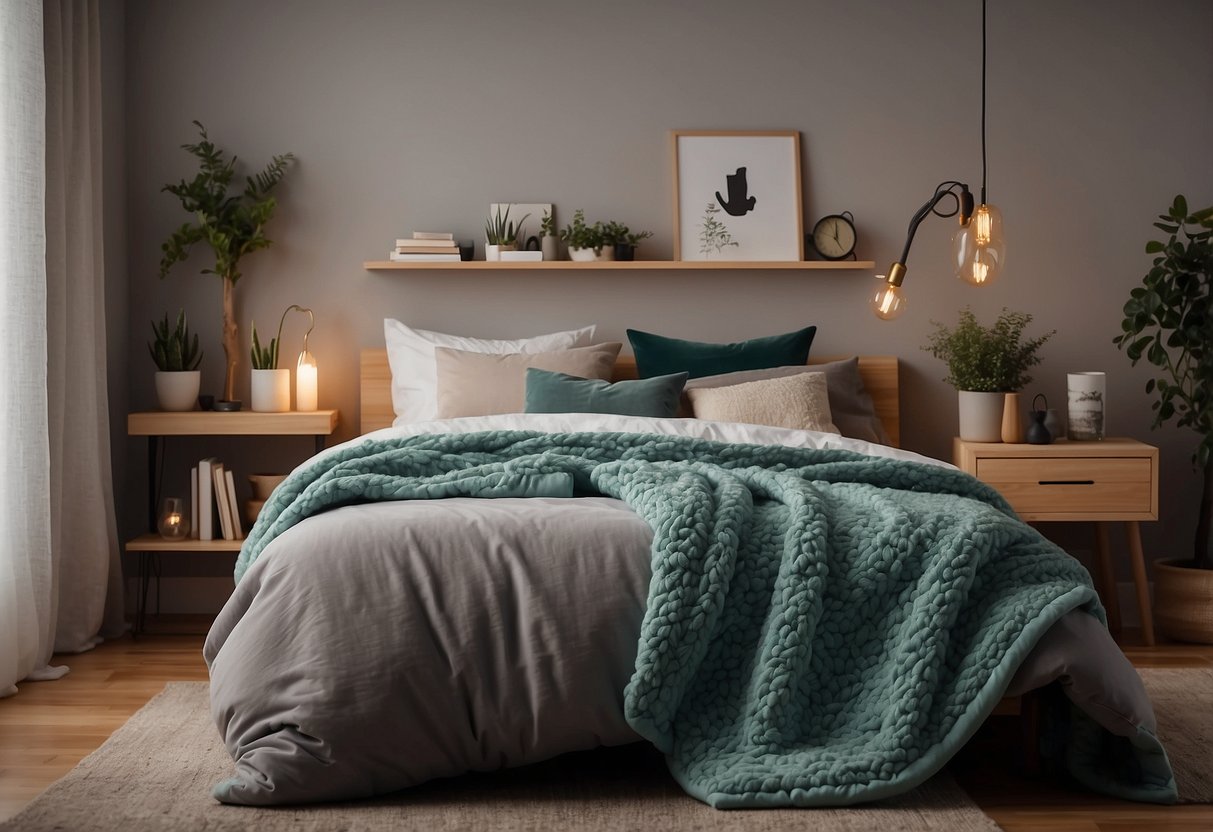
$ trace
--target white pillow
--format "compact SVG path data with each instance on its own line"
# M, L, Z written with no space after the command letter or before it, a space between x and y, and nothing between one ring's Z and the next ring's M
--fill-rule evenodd
M437 374L434 351L438 346L480 353L529 353L546 352L593 344L595 326L521 339L507 340L478 339L411 328L394 319L384 319L385 340L392 377L392 402L396 417L394 425L433 420L437 412Z
M838 434L839 430L832 421L825 373L809 372L783 377L754 381L723 387L691 389L686 391L696 419L752 424L800 430L808 430Z

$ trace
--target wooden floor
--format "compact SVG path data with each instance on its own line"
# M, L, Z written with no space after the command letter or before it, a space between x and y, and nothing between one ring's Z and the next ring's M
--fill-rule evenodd
M104 644L87 654L60 657L72 672L59 681L22 684L18 696L0 701L0 820L6 819L91 752L168 681L208 679L201 656L202 636L151 635L135 640L127 638ZM1213 830L1213 805L1158 807L1111 800L1025 776L1015 769L1015 723L998 717L985 726L952 766L958 780L990 816L1009 831L1080 832L1146 830L1153 832ZM1213 667L1213 647L1171 645L1151 648L1127 646L1125 651L1138 666Z

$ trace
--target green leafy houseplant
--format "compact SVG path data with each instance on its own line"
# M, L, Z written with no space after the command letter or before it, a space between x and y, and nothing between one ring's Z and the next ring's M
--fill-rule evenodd
M516 223L509 221L509 207L507 206L503 216L500 208L486 220L485 229L486 241L488 245L509 246L515 245L523 224L530 214L526 214Z
M1178 427L1190 427L1201 437L1192 460L1203 469L1203 493L1194 551L1195 567L1213 571L1213 358L1213 206L1190 213L1186 200L1181 194L1154 225L1168 236L1166 241L1152 240L1146 244L1145 251L1156 256L1141 285L1132 289L1123 309L1122 333L1113 339L1135 366L1143 357L1159 374L1146 382L1145 393L1153 394L1154 428L1175 419Z
M175 195L192 219L178 227L161 247L160 278L165 277L174 264L186 259L195 243L206 243L214 257L214 266L201 272L220 276L223 288L223 345L226 362L224 399L234 400L235 373L239 351L239 340L234 310L234 287L241 276L239 265L243 257L272 244L263 231L276 208L276 199L269 194L281 180L294 156L289 153L274 156L263 170L246 179L243 190L228 192L236 172L237 156L227 158L224 151L211 142L204 125L194 120L200 134L200 140L181 147L198 160L199 170L192 179L166 185L161 189Z
M175 327L171 329L167 312L161 322L151 321L155 340L148 342L149 351L158 369L163 372L179 372L196 370L201 361L203 353L199 348L199 343L197 333L191 339L185 314L182 309L178 315Z
M541 219L540 227L542 236L555 236L557 232L555 227L554 216L551 211L545 211Z
M602 222L597 222L592 225L586 223L583 209L577 209L574 213L572 222L559 231L559 238L571 248L582 249L593 249L596 254L601 254L601 250L607 243L605 234L606 230Z
M1030 314L1003 310L993 326L985 327L967 306L960 313L956 327L951 329L938 322L932 322L936 329L923 349L947 364L949 373L943 380L959 390L974 392L1011 392L1020 390L1032 380L1027 370L1040 363L1038 350L1054 334L1055 330L1036 338L1024 339L1024 331L1033 319Z

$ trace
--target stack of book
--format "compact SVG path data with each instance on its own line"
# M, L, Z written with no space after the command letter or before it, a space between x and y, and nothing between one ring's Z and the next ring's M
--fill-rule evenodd
M389 255L391 261L398 262L439 261L460 261L459 249L452 232L429 232L419 231L413 233L412 237L397 239L394 250Z
M200 461L197 466L191 469L191 501L192 515L195 519L192 536L201 540L240 540L245 536L240 516L232 471L215 458L211 457Z

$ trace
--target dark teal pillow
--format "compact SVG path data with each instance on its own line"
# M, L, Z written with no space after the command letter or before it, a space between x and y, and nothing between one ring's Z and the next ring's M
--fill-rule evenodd
M526 370L525 413L567 413L571 412L598 413L669 418L676 416L679 409L681 394L688 377L685 372L645 379L621 381L613 383L598 379L587 379L559 372L543 370L531 367Z
M708 343L682 340L629 329L627 334L635 356L638 374L642 379L679 372L687 372L690 379L726 373L806 364L816 329L814 325L795 332L726 344Z

